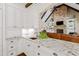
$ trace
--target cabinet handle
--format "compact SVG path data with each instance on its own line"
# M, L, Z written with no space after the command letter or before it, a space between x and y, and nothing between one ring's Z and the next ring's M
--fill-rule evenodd
M13 41L10 42L13 43Z
M37 54L40 55L39 51Z
M55 53L53 53L54 56L59 56Z
M37 47L40 48L40 46Z
M13 48L13 46L10 47Z
M75 54L70 51L67 52L73 54L71 55L77 56Z
M9 54L11 55L15 54L13 53L13 52Z
M29 47L30 47L30 44L26 45Z

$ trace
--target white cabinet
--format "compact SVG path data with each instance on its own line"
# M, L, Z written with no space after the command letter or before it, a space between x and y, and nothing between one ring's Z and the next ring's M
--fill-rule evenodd
M15 8L11 6L6 4L6 27L15 27L15 21L16 17L15 19L16 14L15 16L16 12L15 14Z
M34 42L30 40L30 41L26 39L24 45L25 43L24 48L24 53L25 51L26 55L35 56L52 56L53 54L53 52L49 51L51 50L47 48L43 46L42 46L38 43L34 43Z
M23 27L23 18L24 20L23 15L24 17L23 13L25 13L19 8L9 5L6 4L6 37L9 38L10 37L21 36L21 30Z
M27 12L26 13L25 12L23 17L24 19L23 24L24 28L31 28L34 24L33 25L34 20L29 17L29 13L28 15Z
M26 54L27 55L31 55L31 56L35 55L35 53L37 50L37 44L34 43L26 39L24 43L24 51Z
M6 43L7 51L7 55L10 56L16 55L17 49L17 44L18 44L16 39L14 38L15 39L11 38L8 38L10 39L6 39L7 45Z
M27 13L24 13L23 16L24 20L23 21L23 26L24 28L28 28L28 23L27 19L29 18L25 18L28 16ZM27 22L27 23L26 24L26 22Z
M14 38L15 37L21 37L21 31L24 25L23 24L24 18L24 14L27 12L23 11L23 9L22 8L14 6L15 5L5 4L5 17L4 15L5 19L5 33L6 39L3 41L6 41L5 45L6 43L5 47L7 47L6 51L7 50L5 53L6 54L7 52L7 55L16 55L22 52L22 47L21 49L22 45L22 39ZM7 38L12 38L8 40L7 39ZM15 39L12 39L13 38Z
M24 47L23 49L24 45L24 38L21 37L17 37L16 41L17 39L17 54L16 52L17 55L23 52L24 52Z
M6 23L6 26L5 24L6 28L6 38L12 37L16 35L15 20L16 20L15 15L16 17L15 12L16 9L12 6L6 4L6 11L5 12L6 16L5 14L6 20L5 19Z
M6 28L6 38L15 37L22 35L21 34L21 30L19 28L15 28L9 27L11 28Z
M10 51L9 53L8 51L8 56L16 56L16 51Z
M6 45L7 55L10 56L15 56L23 52L22 48L23 50L23 38L17 37L12 37L14 38L10 38L6 39Z
M2 8L0 6L0 57L2 54Z
M16 15L15 13L16 17L16 21L15 19L16 25L16 27L20 28L24 27L23 26L24 17L23 19L24 15L23 14L25 13L22 8L20 9L21 8L16 8Z
M52 56L53 54L52 53L54 52L49 51L51 50L43 46L40 46L35 53L37 57L38 56Z
M17 40L11 39L12 40L7 40L7 38L16 37L16 36L20 37L21 35L21 29L25 26L23 25L27 26L25 24L26 24L29 22L26 22L27 21L27 19L23 17L27 17L24 15L26 15L26 11L24 11L26 8L22 10L22 7L17 7L19 6L16 7L17 4L15 5L11 3L12 4L7 4L3 3L5 4L1 3L3 4L0 3L0 54L1 56L3 52L3 55L14 55L21 52L22 50L21 45L22 47L21 43L22 44L21 38L20 40L15 39ZM18 48L19 51L17 51ZM23 21L25 20L26 20L26 21ZM24 22L26 23L24 24L25 23Z

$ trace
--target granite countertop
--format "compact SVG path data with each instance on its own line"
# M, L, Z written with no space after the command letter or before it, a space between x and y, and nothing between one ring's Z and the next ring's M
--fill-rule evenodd
M49 48L56 50L58 51L56 52L62 52L68 55L68 54L71 55L71 54L74 55L78 55L79 57L79 43L76 43L65 41L54 39L50 40L52 39L47 40L49 41L48 44L47 43L46 42L45 47L46 45L47 44L47 45L47 47L49 43Z
M39 41L40 43L38 44L41 44L43 46L56 51L58 54L60 51L61 55L62 53L66 55L68 55L72 56L70 55L79 56L79 43L76 43L65 41L60 40L49 38L45 41Z
M79 56L79 43L75 43L61 40L51 38L47 38L49 39L43 41L38 38L39 39L34 40L30 40L32 39L29 40L36 44L40 45L47 48L52 52L55 51L57 54L67 56Z

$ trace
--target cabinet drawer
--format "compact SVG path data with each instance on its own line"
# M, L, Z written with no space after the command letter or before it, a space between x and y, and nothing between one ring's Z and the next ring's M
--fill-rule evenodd
M7 44L9 45L12 44L16 44L16 40L10 39L12 40L7 40Z
M52 55L51 50L45 47L41 46L39 47L38 45L38 49L35 51L35 55L38 56L51 56Z
M69 49L67 49L61 52L66 55L63 56L77 56L77 54L71 50Z
M9 53L8 51L8 56L15 56L16 55L16 51L10 51Z
M8 51L15 50L16 48L16 46L12 44L8 46Z
M27 45L26 43L25 49L32 51L33 49L33 51L37 49L38 48L37 45L36 45L32 43L28 43Z
M28 54L33 56L33 54L34 56L36 52L40 47L40 45L31 41L26 41L24 47L24 51L25 51L27 55L28 52Z
M49 51L42 50L38 50L37 52L36 50L36 55L39 56L51 56L51 53L47 52Z
M28 47L33 49L34 47L34 49L39 47L37 46L40 45L31 41L27 41L24 43L26 48L27 47Z

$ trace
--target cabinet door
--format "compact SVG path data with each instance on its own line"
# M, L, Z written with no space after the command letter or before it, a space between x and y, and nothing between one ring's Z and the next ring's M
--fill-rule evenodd
M15 24L17 32L16 34L19 36L21 36L21 31L23 27L23 19L24 21L23 17L24 17L23 13L24 13L20 8L16 8L16 21L15 19L16 24Z
M33 28L31 27L35 28L33 27L37 26L38 22L37 24L37 19L35 19L35 16L37 18L37 15L31 13L31 14L25 11L23 12L25 12L24 15L24 27L27 28Z
M39 47L35 53L37 56L51 56L52 55L52 51L49 51L51 50L42 46L40 46L40 49Z
M6 18L6 38L7 38L15 36L15 30L14 32L15 28L15 8L12 6L6 4L6 16L5 14Z
M23 24L19 24L23 21L19 21L23 19L21 19L21 11L19 11L19 9L10 5L6 5L6 36L7 38L16 36L20 36L21 34L21 28L19 27Z
M28 55L33 55L31 56L35 55L35 51L36 52L38 47L36 46L39 44L36 44L30 41L26 40L24 48L25 53Z
M29 16L26 14L28 13L24 14L26 13L22 14L25 16L23 16L24 20L23 24L24 28L29 28L30 27L29 22L28 18L29 20ZM27 16L28 16L28 17L27 18ZM30 22L31 22L31 21L30 20Z
M16 49L17 47L17 55L23 52L25 48L24 47L24 39L22 38L17 38L18 44L16 41L17 45Z
M16 17L15 12L15 8L9 5L6 5L6 26L9 27L14 27L15 25L15 15Z
M16 8L16 22L15 20L16 24L16 27L21 28L23 27L23 13L24 13L20 8Z
M0 57L2 54L2 9L0 7Z
M8 56L16 56L16 51L10 51L9 53L8 51Z

